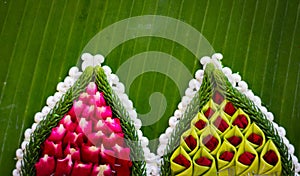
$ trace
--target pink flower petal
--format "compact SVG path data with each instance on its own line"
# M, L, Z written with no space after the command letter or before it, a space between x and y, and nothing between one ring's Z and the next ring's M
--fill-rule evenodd
M91 141L91 143L92 143L96 146L100 146L101 142L102 144L103 139L105 136L105 134L101 131L97 131L99 132L89 134L88 137L89 141Z
M106 102L104 98L104 94L102 92L100 93L101 92L96 92L96 94L91 97L89 101L90 106L91 105L96 105L94 106L99 107L106 106Z
M94 165L91 176L109 176L113 175L112 172L110 165L100 165L98 166Z
M55 175L69 175L72 169L72 165L73 163L71 157L71 155L67 155L64 159L58 159L57 161L57 165L55 171Z
M54 174L55 166L55 162L54 157L49 156L51 157L49 157L46 153L42 158L41 157L37 163L35 163L36 173L37 176L48 176L52 174L53 172Z
M92 133L92 121L88 120L84 119L86 118L81 118L79 122L79 125L77 125L81 128L81 132L82 132L87 135Z
M98 90L97 91L97 86L94 82L90 82L87 87L86 90L86 92L90 95L95 95Z
M120 120L117 118L111 119L113 118L107 117L105 121L106 124L113 132L118 133L122 133L122 129L120 124Z
M100 119L97 123L94 123L94 131L102 131L104 134L109 135L113 132L112 131L106 124L105 121L104 121Z
M112 111L110 106L103 106L101 107L97 107L96 110L96 115L97 119L101 119L106 120L107 117L112 117Z
M76 118L76 120L78 116L79 118L85 106L81 100L78 101L74 101L74 102L72 107L68 113L72 118Z
M115 144L118 144L120 146L124 146L124 134L122 133L110 133L112 134L108 137L104 137L103 140L104 147L108 149L112 148Z
M63 124L61 124L57 127L54 127L51 132L50 137L49 135L48 140L50 140L56 142L61 141L64 137L67 130L64 128Z
M64 116L62 120L61 119L60 124L64 124L63 125L67 131L69 131L73 132L76 128L78 124L76 123L77 121L76 117L75 120L69 115L65 115L67 116Z
M96 106L92 105L87 106L89 105L85 106L84 110L82 112L81 116L86 118L87 119L95 118L95 107Z
M115 151L116 155L117 158L119 159L126 160L130 160L130 149L128 148L124 148L120 146L117 144L116 145L112 147L113 151Z
M75 164L72 170L71 176L90 176L92 169L92 163L86 164L75 162Z
M80 100L78 101L82 101L84 104L88 104L90 97L91 97L88 93L84 92L80 94L78 99Z
M95 146L90 146L82 145L81 148L81 155L82 161L86 163L91 163L89 162L96 164L100 163L99 162L99 158L100 148L99 148Z

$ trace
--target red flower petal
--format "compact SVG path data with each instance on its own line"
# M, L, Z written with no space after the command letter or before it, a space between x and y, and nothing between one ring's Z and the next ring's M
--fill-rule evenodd
M62 142L60 142L57 144L56 145L53 141L49 141L47 138L43 145L43 150L42 154L44 155L46 154L50 156L55 156L57 158L61 158L63 157L62 146Z
M199 165L204 166L208 166L209 168L212 164L212 161L209 159L203 156L197 159L196 160L195 162Z
M226 161L231 161L232 160L234 156L234 152L226 151L222 153L219 158Z
M230 126L225 122L227 121L223 120L220 116L218 117L217 118L213 123L215 127L216 126L221 132L223 132Z
M72 167L73 163L71 159L71 155L67 155L64 159L58 159L57 161L57 165L55 171L55 175L69 175L72 169Z
M100 148L93 146L87 146L83 144L81 147L81 158L83 162L88 163L92 163L96 164L99 163L99 158Z
M131 174L131 170L132 162L127 160L125 160L118 158L116 161L114 169L116 173L116 176L130 176Z
M201 130L207 125L206 122L200 119L200 120L195 123L194 125L200 130Z
M210 119L215 112L212 108L209 107L204 114L207 118L208 119Z
M79 163L76 162L72 170L71 176L90 176L92 169L92 163L87 164Z
M41 158L39 160L35 165L36 171L36 175L39 176L48 176L52 174L53 172L54 174L55 166L55 162L54 157L49 157L47 154L45 155Z
M232 116L236 111L235 107L234 106L231 102L229 102L225 105L224 109L224 113L225 111L228 115Z
M251 165L251 164L255 158L255 155L249 152L245 152L239 156L238 161L245 165Z
M245 115L241 114L239 115L238 115L232 124L235 125L236 125L240 128L245 129L247 127L248 123L248 121Z
M90 145L88 146L92 145L87 138L83 133L80 133L76 139L76 146L80 147L83 145L81 144Z
M72 145L77 145L76 142L77 139L79 135L77 133L68 131L67 132L63 140L63 146L69 145L67 144L70 143Z
M71 147L70 142L65 149L64 152L64 156L68 156L66 155L70 154L73 161L81 161L80 153L79 148L75 148Z
M278 157L275 152L276 151L270 150L263 156L263 157L266 162L274 166L276 165L278 161Z
M174 162L187 168L191 167L189 166L191 165L189 160L185 158L186 157L181 154L180 154L174 158L173 161Z
M230 143L236 147L237 146L241 143L242 139L240 137L236 136L233 136L227 139Z
M219 143L219 141L212 135L211 134L207 135L207 136L203 138L202 143L211 151L212 151L216 148Z
M112 168L113 169L114 169L114 165L116 161L116 155L115 151L111 150L109 150L105 149L103 145L101 145L100 155L101 159L100 163L103 164L109 164Z
M249 135L247 139L249 139L247 140L255 144L260 146L261 145L262 145L263 140L262 136L261 136L257 134L253 133Z
M194 150L196 148L197 144L197 142L195 138L191 135L187 136L184 140L185 142L191 150Z
M224 100L224 96L218 91L216 91L213 96L213 101L216 103L220 105Z

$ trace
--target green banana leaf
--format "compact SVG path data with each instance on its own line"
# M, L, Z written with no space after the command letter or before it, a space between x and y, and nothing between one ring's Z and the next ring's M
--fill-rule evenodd
M24 137L23 133L34 122L33 117L36 112L40 111L45 104L47 97L54 94L57 83L63 80L71 66L80 65L80 56L82 52L88 51L103 54L106 58L105 64L109 65L114 73L119 73L120 80L125 84L126 90L144 124L142 128L144 135L151 139L150 146L152 151L156 150L159 135L168 127L168 118L173 114L175 109L196 70L200 68L199 57L214 51L224 53L223 65L230 67L235 72L239 72L242 77L255 94L259 96L264 104L274 115L275 121L286 129L287 137L295 147L295 156L300 157L300 143L297 136L299 132L300 106L300 1L296 0L283 1L277 0L264 1L254 0L245 1L241 0L225 1L203 0L146 0L142 1L116 0L66 0L43 1L39 0L0 0L0 7L0 172L4 175L10 175L15 166L15 151L19 146ZM122 20L146 15L167 17L167 22L161 24L161 35L141 35L137 37L130 36L131 25L127 26L128 31L116 28L111 33L115 35L109 37L95 45L93 49L86 47L93 37L106 28ZM191 48L197 48L192 29L198 30L211 46L206 52L194 53ZM145 20L143 24L136 24L137 28L148 29L156 28ZM184 23L192 28L186 31L181 31L180 24ZM140 54L146 54L143 60L135 60L131 58ZM112 41L119 37L123 38L122 42L113 45ZM174 20L178 20L175 26L169 26ZM103 46L111 47L111 50L103 50ZM183 36L179 43L176 36ZM127 74L121 74L122 69L127 71ZM157 60L155 56L167 59ZM151 63L146 59L152 57ZM172 64L176 64L180 66L175 68ZM169 58L173 62L166 62Z

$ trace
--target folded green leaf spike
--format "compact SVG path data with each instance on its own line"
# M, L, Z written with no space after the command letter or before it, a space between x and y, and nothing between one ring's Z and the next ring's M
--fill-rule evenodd
M82 57L83 61L82 65L83 73L76 67L71 68L69 72L70 76L66 77L65 81L58 84L57 88L58 92L51 96L47 100L47 106L40 112L35 115L35 122L32 127L25 131L25 138L21 146L16 153L18 161L12 175L66 175L79 176L100 175L109 176L114 175L118 176L141 175L146 175L146 167L144 151L148 151L145 146L141 147L141 137L145 140L140 130L141 123L138 119L129 117L129 113L134 114L135 112L129 99L120 99L119 95L124 93L121 83L117 81L112 81L111 77L116 77L107 66L101 67L104 58L100 55L93 56L85 53Z
M282 133L280 133L278 125L273 120L273 116L260 103L260 99L253 94L247 87L246 83L242 81L238 74L233 74L229 68L223 68L220 61L222 54L215 54L211 57L205 57L200 60L205 69L196 71L196 79L191 80L190 85L186 92L191 89L195 90L181 99L183 100L178 106L179 108L169 120L171 130L161 136L161 141L168 140L167 144L161 143L158 149L158 153L162 158L160 173L165 176L172 175L197 175L271 175L298 175L300 167L297 158L293 155L294 149Z

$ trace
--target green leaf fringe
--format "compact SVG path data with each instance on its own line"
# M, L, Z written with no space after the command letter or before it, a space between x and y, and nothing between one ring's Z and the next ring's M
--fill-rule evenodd
M214 91L218 91L225 96L227 100L231 101L236 107L243 109L243 111L249 115L250 119L258 125L262 130L265 134L267 139L272 139L274 143L277 147L281 155L282 165L282 175L286 175L293 176L295 173L295 168L292 162L292 158L288 152L288 148L284 143L282 139L273 125L259 109L256 105L243 94L233 87L221 70L214 68L213 64L208 64L206 67L205 72L200 90L198 92L189 104L180 121L176 126L175 130L172 133L165 151L162 162L161 169L161 176L167 176L171 175L170 162L170 157L174 150L179 144L180 139L179 136L185 131L190 128L190 122L193 118L211 98Z

